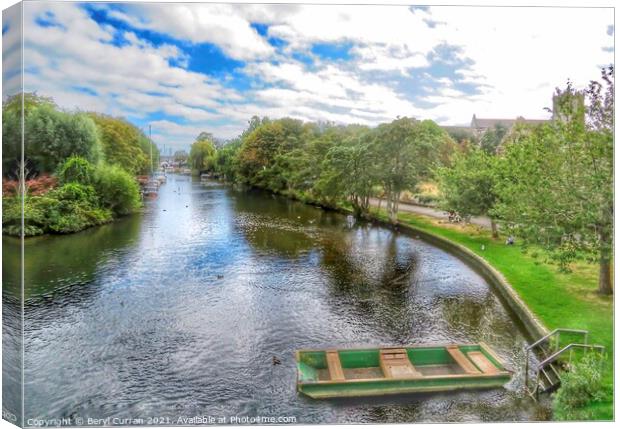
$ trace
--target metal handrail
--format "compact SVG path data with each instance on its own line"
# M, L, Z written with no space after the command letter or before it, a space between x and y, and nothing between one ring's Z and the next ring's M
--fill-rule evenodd
M553 354L538 364L537 370L541 370L543 368L548 364L556 360L560 355L569 350L575 347L578 347L584 349L600 349L602 354L605 350L605 347L600 345L593 345L585 344L571 343Z
M530 345L526 347L524 382L525 386L529 391L529 359L530 353L532 349L544 342L548 340L552 337L563 332L565 333L582 334L584 337L584 343L587 344L588 340L589 331L585 330L574 329L564 328L557 328L547 334ZM540 371L541 366L540 367L540 363L536 368L537 378ZM553 355L558 356L562 351L559 352L556 350ZM545 356L545 360L549 359Z
M538 381L540 376L541 370L544 374L544 368L558 359L561 355L570 350L571 352L571 359L568 361L572 360L572 349L575 348L588 349L592 350L594 349L599 350L602 355L606 349L604 346L599 345L572 343L557 351L539 363L536 368L536 386L534 391L531 391L529 387L527 363L526 362L525 386L527 390L535 399L538 397L539 387ZM601 360L601 366L602 364L602 358ZM550 368L554 368L551 365Z
M527 347L526 350L529 351L554 335L561 332L571 333L575 333L584 334L586 338L586 344L587 342L587 337L590 331L584 330L573 329L561 328L557 328Z

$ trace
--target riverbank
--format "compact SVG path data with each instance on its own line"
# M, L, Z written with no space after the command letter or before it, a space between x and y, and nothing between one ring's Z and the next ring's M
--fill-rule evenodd
M518 244L512 246L506 245L503 239L493 240L488 230L480 225L467 225L453 224L431 216L401 211L398 216L399 224L438 236L465 247L482 258L493 268L502 274L531 312L550 331L556 328L588 329L590 343L604 345L607 351L603 374L604 400L588 405L586 412L590 413L590 420L612 420L614 415L613 404L613 298L602 296L597 293L598 265L581 262L571 263L571 272L567 273L560 272L557 266L546 263L544 255L531 248L527 254ZM295 195L284 196L326 209L349 213L353 213L352 208L342 205L337 207L329 206ZM384 210L373 207L367 219L389 222Z
M571 273L562 273L554 266L546 264L533 250L525 254L520 246L509 246L504 244L503 240L492 240L487 230L472 226L464 226L442 223L438 220L415 214L401 212L398 217L400 223L447 239L464 246L482 258L504 275L507 280L533 313L540 319L549 330L561 327L566 328L585 329L590 331L590 342L604 345L608 351L603 376L606 400L592 404L588 408L595 420L613 420L613 298L597 295L597 268L594 264L578 263L573 264ZM387 217L382 211L373 211L372 216L387 221Z

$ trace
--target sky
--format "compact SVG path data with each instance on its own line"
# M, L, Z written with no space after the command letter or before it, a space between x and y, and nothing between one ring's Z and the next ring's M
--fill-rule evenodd
M612 8L562 8L351 5L148 3L80 3L28 2L24 4L24 90L52 97L62 109L96 111L126 118L146 131L151 124L153 140L163 149L187 149L202 130L224 140L239 135L253 115L372 126L404 116L433 120L442 125L468 125L474 113L477 117L546 119L555 87L563 87L569 77L579 89L600 76L600 68L614 61L614 17ZM11 9L3 14L3 98L20 90L19 55L20 21Z

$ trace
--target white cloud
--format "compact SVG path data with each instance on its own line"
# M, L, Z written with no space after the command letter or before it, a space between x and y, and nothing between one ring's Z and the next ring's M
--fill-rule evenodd
M20 19L21 11L21 5L18 4L4 10L2 16L3 26L6 30L2 37L2 49L3 53L2 66L3 76L2 95L3 99L9 96L14 95L20 92L22 75L21 70L22 66L21 43L21 23Z
M613 53L601 49L614 43L607 30L613 22L613 9L436 7L412 12L405 6L170 4L130 4L124 12L99 6L137 29L150 29L193 44L211 42L232 58L246 62L241 71L248 75L250 89L242 91L228 88L227 76L217 79L186 69L190 57L176 45L154 46L134 32L124 32L125 46L108 43L119 35L110 25L97 25L79 5L68 3L30 3L26 3L26 64L39 71L26 74L26 89L53 96L60 105L138 118L159 112L166 118L152 123L155 138L169 146L186 147L200 131L209 131L220 137L231 137L241 132L251 115L288 116L306 120L326 120L374 125L401 116L415 116L455 124L467 124L472 115L514 118L519 115L535 118L546 117L543 107L550 105L554 86L561 86L569 76L580 87L598 76L598 68L613 61ZM314 43L350 43L350 59L333 62L315 56L312 68L290 57L293 52L309 54ZM288 42L279 53L251 26L253 22L268 25L268 34ZM36 16L50 9L63 27L40 27L34 23ZM90 88L98 95L77 91L75 87ZM446 57L441 48L457 47Z
M129 7L129 11L136 14L131 14L114 10L110 11L110 16L124 21L136 28L152 30L167 34L177 39L189 41L193 43L212 43L218 46L230 57L243 60L266 57L274 52L273 47L262 38L246 19L235 12L235 5L219 4L165 4L136 4Z

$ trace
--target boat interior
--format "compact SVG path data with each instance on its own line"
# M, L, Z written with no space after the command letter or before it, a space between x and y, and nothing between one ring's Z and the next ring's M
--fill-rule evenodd
M496 374L503 371L502 367L489 352L479 345L472 345L462 346L452 345L443 347L405 348L392 348L353 350L303 351L299 354L299 367L302 381L336 381L386 379L411 379L435 376L468 375L485 375Z

